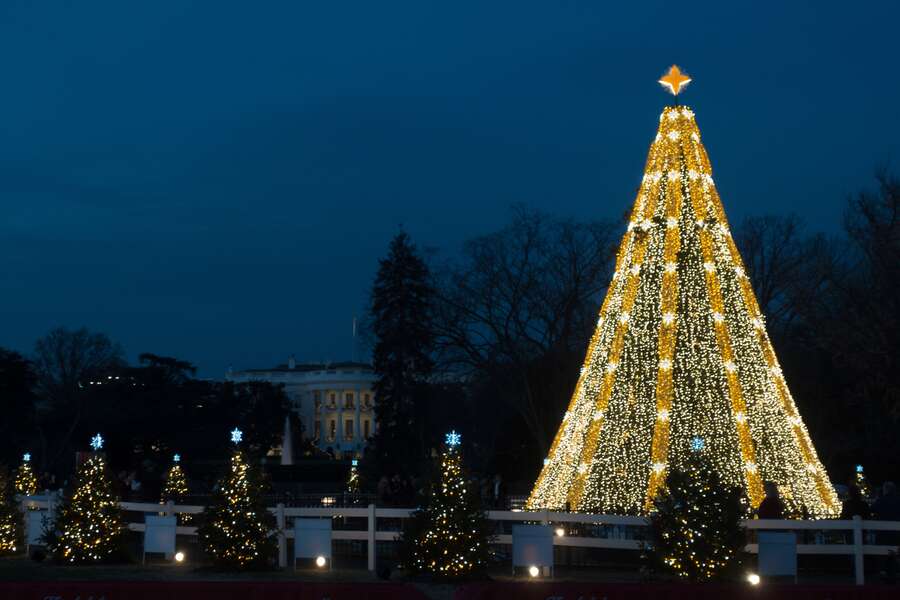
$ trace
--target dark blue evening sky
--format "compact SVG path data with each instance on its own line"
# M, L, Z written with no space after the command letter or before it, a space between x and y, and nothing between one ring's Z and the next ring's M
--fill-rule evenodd
M196 361L204 376L219 377L230 363L237 368L271 366L294 352L300 360L346 360L351 354L351 318L362 309L379 257L401 222L417 242L450 256L464 239L503 226L514 202L578 219L619 218L631 204L660 110L668 100L655 81L675 61L695 78L682 99L695 110L731 222L750 214L798 212L812 229L837 230L846 195L870 183L877 165L896 165L900 126L897 30L900 2L879 2L355 2L9 1L0 2L0 238L0 345L30 352L35 339L56 325L102 330L124 345L131 359L144 350Z

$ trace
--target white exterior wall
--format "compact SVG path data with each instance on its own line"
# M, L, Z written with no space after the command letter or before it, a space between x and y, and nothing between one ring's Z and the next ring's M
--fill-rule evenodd
M236 382L263 381L283 385L294 412L298 414L303 424L303 439L314 439L317 447L324 451L330 447L337 458L347 455L360 457L367 441L365 434L373 435L375 431L374 396L372 389L375 379L374 373L368 365L353 363L344 363L333 365L298 365L279 367L270 370L260 369L229 372L225 379ZM316 420L321 424L319 434L316 438ZM347 394L350 394L351 406L347 405ZM331 439L332 421L335 435ZM316 405L317 392L319 398L318 411Z

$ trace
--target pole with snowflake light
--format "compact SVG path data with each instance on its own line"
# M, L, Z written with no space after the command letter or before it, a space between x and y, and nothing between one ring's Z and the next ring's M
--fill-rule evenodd
M228 472L216 487L210 504L201 515L202 523L198 530L199 539L204 550L216 565L223 568L245 570L270 568L277 551L276 540L272 534L275 527L274 517L267 509L264 496L268 486L261 473L249 463L240 448L243 433L236 427L231 433L231 440L234 445Z
M37 478L31 466L31 454L26 452L23 456L22 463L16 471L15 480L15 492L20 495L25 496L31 496L36 494L38 490L38 483Z
M176 504L183 503L189 491L186 477L183 469L181 466L181 458L180 454L174 454L172 465L166 474L165 480L161 492L161 503L166 503L170 501ZM181 513L179 516L179 522L184 525L190 522L191 518L191 514Z
M13 480L9 472L4 468L0 466L0 555L16 554L23 546L23 538L22 517L16 497Z
M87 564L109 561L120 555L124 541L125 527L118 499L113 492L112 481L108 474L105 459L101 451L104 440L98 432L91 440L92 453L76 472L75 486L71 494L61 505L48 544L56 559L68 564Z
M401 548L402 560L410 572L428 575L441 579L458 579L476 576L485 570L488 559L488 544L490 540L490 529L481 505L480 495L468 479L463 463L460 446L461 436L452 430L445 438L445 447L440 459L440 469L427 494L423 508L413 514L404 531Z

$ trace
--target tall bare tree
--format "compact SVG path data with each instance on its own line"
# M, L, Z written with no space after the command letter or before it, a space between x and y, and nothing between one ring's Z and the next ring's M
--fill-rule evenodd
M608 223L580 223L555 218L515 206L512 223L498 232L472 239L465 244L461 258L437 270L437 297L434 322L440 367L474 378L492 381L492 389L501 390L498 400L521 417L531 437L543 453L548 449L552 431L558 424L596 320L596 316L609 276L613 245L613 227Z
M52 330L36 342L33 360L37 377L37 388L43 414L39 422L43 449L42 458L52 465L65 450L84 413L84 395L79 391L93 378L104 376L111 370L124 365L124 353L121 346L111 341L105 334L92 332L85 328L74 330L60 327ZM68 425L54 436L55 452L47 453L48 443L45 424L58 419L68 419Z

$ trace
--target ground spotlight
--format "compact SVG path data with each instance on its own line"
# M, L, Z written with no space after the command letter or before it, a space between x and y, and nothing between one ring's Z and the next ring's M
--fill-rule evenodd
M326 558L323 556L317 556L315 560L315 563L317 567L321 568L325 566L326 564Z
M180 551L174 554L174 560L179 563L183 562L185 559L185 553L181 551Z
M564 528L563 527L560 527L556 528L555 533L557 537L564 537L566 532Z
M528 571L530 576L534 578L538 577L540 574L540 568L536 566L533 565L529 567Z
M754 586L759 584L761 580L759 575L755 573L749 573L747 576L747 582Z

